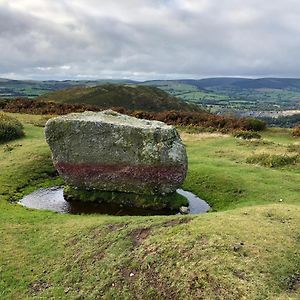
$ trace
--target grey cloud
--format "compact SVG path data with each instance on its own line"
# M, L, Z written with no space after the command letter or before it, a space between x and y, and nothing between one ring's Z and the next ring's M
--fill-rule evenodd
M135 79L219 76L300 76L299 46L300 46L298 18L300 11L300 4L293 0L269 0L265 1L251 0L240 1L234 0L219 1L215 0L175 0L161 1L139 0L107 1L85 0L60 1L60 5L54 5L52 0L44 0L42 9L35 1L25 0L26 5L20 0L14 0L15 6L6 1L0 4L0 77L8 74L12 76L38 79L51 78L98 78L111 77L115 78L130 77Z

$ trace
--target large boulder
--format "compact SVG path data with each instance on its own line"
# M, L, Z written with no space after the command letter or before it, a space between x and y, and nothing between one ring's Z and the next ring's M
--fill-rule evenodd
M175 128L162 122L143 120L117 113L110 110L100 112L92 112L76 113L51 119L47 122L45 131L46 139L51 148L54 165L67 184L73 187L90 190L126 192L140 194L162 194L174 192L184 181L187 170L187 157L185 148Z

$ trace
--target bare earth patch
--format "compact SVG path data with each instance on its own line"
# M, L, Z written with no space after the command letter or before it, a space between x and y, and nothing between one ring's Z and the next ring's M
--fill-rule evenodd
M147 227L149 228L140 228L133 230L130 234L131 239L132 237L133 246L136 247L137 247L142 244L145 239L149 236L151 228Z
M45 281L41 280L36 280L38 281L33 282L29 287L31 294L36 295L40 294L41 293L45 290L51 287L51 284Z

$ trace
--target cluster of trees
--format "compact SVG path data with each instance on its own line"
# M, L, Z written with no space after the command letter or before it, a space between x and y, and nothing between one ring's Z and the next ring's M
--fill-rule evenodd
M193 112L181 111L164 111L158 112L136 111L130 110L120 107L110 108L121 113L133 116L138 118L161 121L171 125L184 126L196 126L204 128L211 128L225 132L240 130L260 131L265 129L266 123L257 119L247 118L238 118L230 116L223 116L217 115L204 111ZM11 112L38 114L47 114L58 115L67 114L73 112L82 112L87 110L92 111L100 111L104 109L96 105L78 104L73 104L50 102L25 99L20 98L8 102L4 108L4 111Z

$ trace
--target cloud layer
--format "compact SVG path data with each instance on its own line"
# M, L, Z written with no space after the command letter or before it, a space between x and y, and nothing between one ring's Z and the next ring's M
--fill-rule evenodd
M56 1L50 0L0 0L0 77L43 79L129 78L142 80L156 78L196 78L212 76L279 76L300 77L300 27L299 23L300 3L295 0L226 0L222 1L214 0L65 0Z

